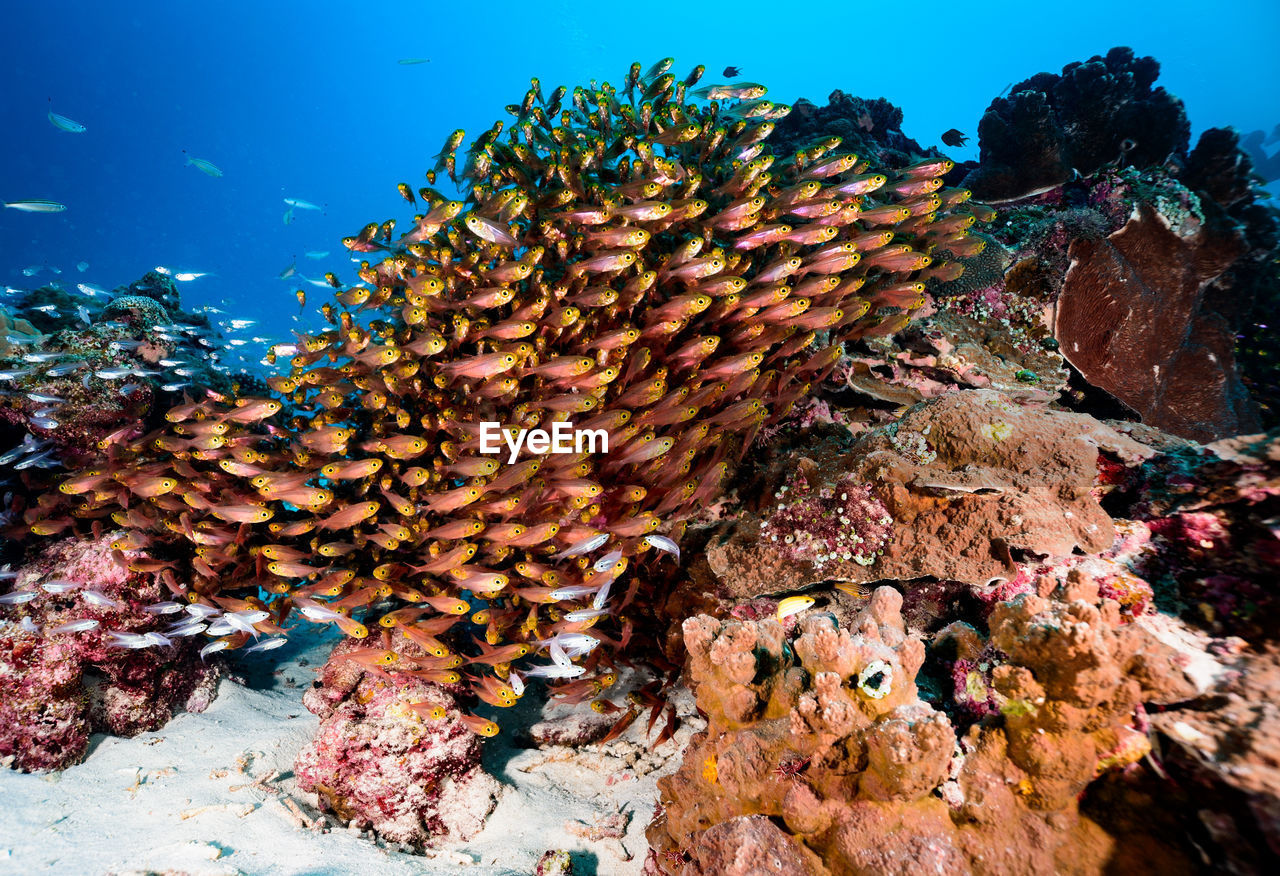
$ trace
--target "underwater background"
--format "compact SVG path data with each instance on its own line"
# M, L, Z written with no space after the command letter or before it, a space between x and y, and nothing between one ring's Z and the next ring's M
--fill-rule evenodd
M404 180L416 189L448 133L461 126L471 138L508 115L503 109L538 75L546 88L610 81L620 87L629 63L674 55L676 72L705 63L709 82L727 65L739 66L742 79L767 85L771 101L791 103L804 96L821 106L835 88L867 98L884 96L904 110L904 134L959 161L977 158L977 122L991 100L1014 82L1125 45L1161 63L1158 83L1185 102L1193 144L1206 127L1270 131L1280 118L1274 83L1280 82L1280 5L1273 2L1077 2L1064 6L1002 1L973 5L931 2L851 8L754 3L667 5L490 2L481 5L425 3L37 3L11 4L0 39L7 95L0 103L0 201L46 197L68 207L57 215L0 210L0 280L24 290L58 279L71 287L83 281L108 289L131 282L156 265L210 275L181 285L187 310L210 304L260 321L245 334L287 341L299 309L293 292L332 270L348 283L353 275L340 239L371 219L409 216L394 187ZM50 110L84 125L84 133L59 131L46 117ZM953 127L969 136L964 148L945 148L938 137ZM225 174L216 179L185 163L190 156L210 161ZM285 225L286 198L306 200L322 209L295 209ZM246 364L256 363L262 344L244 347ZM293 264L298 275L278 279Z
M716 874L1276 874L1280 854L1280 161L1280 3L900 4L30 4L5 10L0 123L0 866L4 872L243 874ZM537 449L533 435L568 425L588 444ZM508 454L484 445L503 423Z

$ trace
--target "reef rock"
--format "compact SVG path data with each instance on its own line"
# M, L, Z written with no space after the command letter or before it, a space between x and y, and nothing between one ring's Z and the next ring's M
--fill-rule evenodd
M86 542L69 539L52 543L18 573L11 593L31 592L36 595L27 601L0 607L0 756L10 765L26 771L61 769L83 758L92 731L129 737L162 727L180 707L193 712L203 711L215 695L218 672L198 659L199 643L182 637L162 647L132 648L113 647L110 631L137 633L158 632L160 623L142 608L166 597L156 575L131 572L115 563L109 538ZM49 593L40 585L66 581L75 586L63 592ZM63 624L97 622L88 630L59 629Z
M354 659L371 650L348 638L337 646L316 687L306 693L304 704L323 719L314 740L300 752L295 768L302 789L316 793L323 808L329 809L345 822L376 831L385 840L424 846L468 839L478 833L495 804L501 786L480 767L481 738L463 723L455 685L435 685L403 674L393 680L384 672L367 670ZM400 639L393 645L409 669L414 657L425 656L410 642Z
M860 582L930 576L981 585L1020 575L1015 560L1022 553L1050 556L1106 550L1115 538L1111 520L1093 495L1100 449L1134 461L1152 456L1154 451L1088 416L1017 404L992 389L949 394L911 409L895 424L865 432L846 455L798 468L820 483L796 499L780 486L759 516L748 514L730 524L705 547L705 564L731 595L738 598L797 591L814 582L833 579ZM854 501L861 490L868 498L841 510L834 506L803 516L795 505Z

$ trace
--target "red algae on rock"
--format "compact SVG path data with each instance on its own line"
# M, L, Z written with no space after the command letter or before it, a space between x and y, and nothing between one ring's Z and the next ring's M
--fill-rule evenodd
M213 698L219 671L197 658L198 644L178 638L163 648L129 649L111 646L111 632L143 633L159 631L160 623L141 608L162 599L164 591L154 574L130 572L115 561L108 540L80 542L69 539L50 544L18 572L13 592L35 592L30 601L0 609L0 757L16 768L31 771L61 769L83 758L91 731L130 736L162 727L178 709L201 712ZM40 585L60 586L65 582L76 586L51 594ZM80 623L91 629L60 632L63 625Z
M424 846L469 839L478 833L495 804L500 785L480 767L481 739L464 723L458 685L436 685L404 674L394 680L383 672L369 672L352 659L369 650L347 639L337 647L316 686L303 697L307 707L322 718L317 735L299 754L295 768L302 789L316 793L323 807L351 825L372 829L386 840ZM400 668L407 670L426 655L405 641L398 652L405 654Z

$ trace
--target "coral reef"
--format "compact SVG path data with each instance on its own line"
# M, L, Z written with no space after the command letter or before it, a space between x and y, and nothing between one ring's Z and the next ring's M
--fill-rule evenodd
M480 739L466 723L457 698L459 686L434 684L413 675L427 654L408 641L398 640L390 663L383 653L346 639L337 646L318 683L303 698L308 708L323 719L316 736L300 753L295 769L303 790L316 792L323 806L351 825L373 829L386 840L424 846L469 839L477 833L494 805L499 786L480 766ZM381 665L394 665L398 678L371 669L379 664L361 658L381 654Z
M1015 555L1064 556L1078 548L1092 554L1112 545L1112 521L1093 494L1100 449L1134 460L1155 455L1153 450L1086 416L1014 403L995 390L972 390L945 395L911 409L898 422L863 433L843 458L827 458L812 467L832 481L818 486L834 492L836 481L870 485L870 495L888 516L887 533L874 521L874 543L883 544L874 557L828 559L820 568L772 539L775 526L763 528L751 517L729 524L732 532L707 544L704 563L734 597L747 597L796 591L826 579L862 582L930 576L984 586L1020 578ZM829 518L819 502L808 516L816 523L814 535L804 534L805 526L792 527L793 542L807 541L828 529L844 530L850 539L868 537L861 520L846 524ZM783 511L765 510L766 519Z
M9 765L27 771L60 769L79 761L85 755L91 731L130 737L163 726L178 708L201 712L213 698L219 672L196 655L200 647L189 639L164 637L157 616L144 608L160 599L163 589L156 575L131 571L115 560L109 539L85 542L66 539L50 544L14 576L14 586L0 608L0 756ZM153 647L119 647L117 638L159 636Z
M176 285L171 278L153 271L106 302L105 293L77 294L49 286L25 294L16 311L28 316L45 335L20 318L18 334L27 334L31 341L0 346L0 368L10 375L0 399L0 422L44 441L55 460L69 464L102 458L98 442L125 429L141 435L183 391L197 385L218 390L231 389L232 382L217 365L216 337L202 316L181 313ZM169 302L174 309L169 312L161 301ZM243 377L246 387L254 382Z
M440 666L459 657L477 667L466 683L480 695L505 684L512 662L539 650L553 659L516 670L555 679L608 674L618 644L631 636L607 595L627 569L649 573L683 532L679 521L716 498L728 473L764 426L779 419L835 366L841 341L896 332L925 304L924 278L958 273L940 252L975 253L983 246L967 229L990 214L941 181L952 162L933 158L882 173L831 137L789 155L769 153L767 137L787 109L762 100L761 85L715 85L693 90L698 74L678 81L663 64L644 77L635 66L624 88L577 89L557 128L548 127L565 93L548 98L535 81L505 139L498 126L460 153L461 135L447 143L436 167L467 183L467 202L451 202L430 187L401 193L426 209L399 238L389 220L343 240L350 251L378 255L325 311L332 328L275 353L290 356L291 370L268 381L279 396L205 399L170 410L165 432L113 445L107 477L84 471L67 481L78 498L28 509L23 522L43 532L113 515L129 544L172 562L187 597L199 601L260 584L277 596L272 606L366 636L365 615L429 647ZM523 429L591 432L570 454L551 454L547 443L513 443ZM485 423L503 426L510 448L488 446ZM634 601L644 577L632 577L620 604Z
M979 199L1009 200L1062 185L1076 173L1089 176L1109 165L1143 167L1161 163L1171 156L1186 156L1191 130L1181 102L1161 87L1151 88L1159 74L1159 64L1151 57L1136 58L1131 48L1116 47L1105 55L1066 65L1060 75L1041 73L1011 87L1008 97L995 98L978 125L981 152L980 165L963 180Z
M998 604L991 615L990 653L1003 655L991 669L997 713L959 737L947 716L921 697L915 680L926 658L924 643L903 624L900 593L881 586L846 628L828 613L803 616L792 639L777 621L718 621L704 615L686 621L687 673L710 725L694 738L678 773L661 781L664 808L648 832L655 851L649 862L662 872L721 872L726 860L749 860L769 849L792 860L797 873L911 873L923 867L952 873L1101 872L1105 861L1127 857L1099 826L1079 814L1078 797L1099 775L1135 762L1149 751L1142 705L1178 702L1202 693L1223 674L1223 667L1202 653L1210 672L1201 676L1185 669L1187 657L1160 625L1121 622L1118 604L1101 596L1096 581L1076 570L1063 585L1047 578L1032 591ZM989 648L980 633L944 633L961 657L976 658ZM766 815L786 830L757 829L750 838L743 817ZM1171 847L1160 854L1162 860L1185 871L1190 848ZM724 832L758 846L725 852Z

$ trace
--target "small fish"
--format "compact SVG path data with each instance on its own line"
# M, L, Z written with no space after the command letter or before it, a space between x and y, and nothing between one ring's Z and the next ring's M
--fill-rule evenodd
M813 597L800 595L802 596L795 596L787 597L780 601L777 610L776 616L778 621L784 620L785 618L803 611L812 606L816 602Z
M197 603L194 603L184 606L184 610L190 615L201 620L206 619L221 614L221 610L213 606Z
M172 638L193 636L205 631L208 629L208 624L197 620L175 625L165 631L166 635Z
M99 607L118 608L124 608L123 603L109 597L96 590L89 589L81 592L86 603Z
M564 619L572 623L582 622L601 617L609 613L608 609L587 608L589 609L579 609L565 613Z
M402 58L397 61L398 64L404 66L417 65L430 62L430 59L420 58Z
M66 117L51 111L48 114L48 118L51 124L60 130L71 133L83 133L87 130L85 126Z
M40 634L41 630L41 626L37 624L29 617L23 617L20 624L22 630L29 633L36 635Z
M32 600L38 595L36 591L30 591L20 590L0 595L0 604L9 605L14 605L23 604Z
M309 251L304 254L308 258L316 260L320 260L329 256L330 252L328 251Z
M77 305L76 309L77 315L84 325L90 325L92 321L88 309L83 305Z
M940 138L944 144L953 147L961 147L966 144L968 137L958 130L953 128L943 133Z
M295 262L282 271L278 276L279 279L287 279L295 274L297 271Z
M94 619L80 619L82 620L69 621L48 629L47 634L62 634L82 632L92 630L98 627L100 622Z
M223 172L215 165L206 159L189 157L184 166L193 166L210 177L218 178L223 176Z
M202 661L210 654L226 649L231 643L225 639L220 639L203 647L200 652L200 656Z
M5 208L12 208L23 212L46 213L53 213L65 211L67 206L54 201L43 199L31 199L4 203Z
M146 606L141 610L150 614L164 615L182 612L184 608L183 604L172 601L164 601Z
M283 224L288 225L293 223L295 216L293 207L291 207L283 213L282 220Z
M525 676L534 677L540 677L552 679L576 677L585 673L586 669L584 666L571 664L567 665L551 664L530 667L523 670Z
M173 275L175 280L186 282L192 281L209 275L208 272L181 272Z
M33 307L31 309L38 312L42 312L51 316L56 317L60 315L55 304L47 304L49 305L44 305Z
M154 631L143 634L143 636L150 645L161 646L161 647L173 645L170 639L163 634Z
M741 75L741 68L736 66L726 66L722 72L722 75L728 78L732 78Z
M594 571L602 573L612 570L622 557L622 553L621 549L617 549L598 559L593 565Z
M47 592L53 594L63 594L79 588L81 585L74 582L63 580L54 580L42 583L41 588Z
M286 637L281 636L279 637L269 637L253 644L241 650L241 653L246 653L263 652L275 649L284 646L288 641Z
M154 646L153 644L146 636L122 631L106 631L110 638L109 647L119 647L129 649L140 649Z
M642 540L646 544L656 549L673 555L678 563L680 560L680 549L677 543L671 539L665 536L654 534L650 534L645 536Z
M227 322L231 330L241 330L256 324L257 321L252 319L232 319Z
M553 559L557 559L582 555L597 549L602 546L608 541L609 537L608 533L599 533L601 534L585 539L574 544L554 556Z
M284 201L287 205L300 209L311 210L321 210L321 207L305 200L293 198L285 198Z

